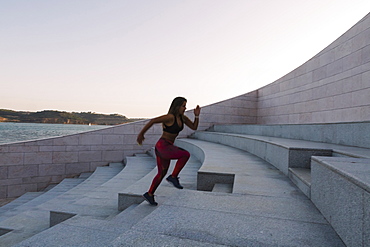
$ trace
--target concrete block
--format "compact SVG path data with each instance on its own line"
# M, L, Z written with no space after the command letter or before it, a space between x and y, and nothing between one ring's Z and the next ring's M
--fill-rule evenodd
M68 163L64 166L66 166L65 171L66 174L79 174L84 172L88 172L92 171L90 169L89 163Z
M33 192L37 191L37 184L14 184L16 185L8 186L7 189L7 197L9 198L13 198L18 197L22 195L27 192Z
M65 164L43 164L38 166L39 170L38 175L40 176L44 176L57 175L64 174L66 173L66 169Z
M71 163L80 161L78 159L79 153L77 152L53 152L53 156L52 154L53 159L53 163Z
M7 187L9 186L0 186L0 199L7 198Z
M79 145L102 145L103 141L102 140L103 135L99 134L90 134L86 133L84 134L80 134L79 137Z
M265 143L265 147L266 153L264 158L263 156L263 159L270 163L285 174L286 175L288 175L288 171L290 164L290 152L288 149L281 146Z
M5 165L9 166L16 165L22 165L24 161L24 157L23 153L0 153L0 165Z
M0 151L1 153L5 153L9 152L9 145L3 145L5 144L1 145L0 146Z
M352 53L345 57L343 59L344 70L348 70L361 65L363 63L362 54L362 50L358 50L357 52Z
M24 178L15 178L11 179L8 179L0 180L0 185L3 186L16 185L21 184Z
M82 152L78 152L78 162L86 162L101 161L102 159L102 152L100 151L80 151Z
M39 151L39 147L35 145L32 145L26 146L23 144L19 144L17 145L9 146L9 152L13 153L26 152L37 152Z
M365 241L364 237L369 230L364 228L365 224L364 219L366 218L364 208L369 207L364 205L366 191L358 185L353 182L357 180L357 183L364 179L369 182L369 173L365 171L361 172L363 165L353 169L354 163L348 162L348 159L343 159L347 162L342 162L341 158L331 158L313 157L311 171L312 176L311 194L311 198L314 203L345 243L348 246L364 246ZM356 175L357 179L353 180L350 172L356 170L359 168L358 174L364 176L362 179ZM343 171L343 174L338 173L338 169ZM344 175L349 173L349 177ZM346 165L349 169L345 170Z
M363 218L364 224L363 242L363 246L368 247L370 246L370 193L366 192L364 192L364 220Z
M364 47L361 51L362 51L362 64L369 63L370 61L370 46L368 46Z
M54 211L50 211L50 227L52 227L62 222L75 216L77 215L75 214L62 212Z
M5 180L8 176L8 167L4 166L0 166L0 180Z
M103 145L118 144L123 145L124 141L122 140L124 139L123 135L103 135Z
M93 147L101 147L99 146L73 146L68 145L64 146L60 146L60 147L64 147L63 149L57 150L53 150L56 151L64 151L68 152L79 151L93 151Z
M228 184L219 183L215 184L212 190L212 192L225 193L232 193L233 190L232 185L233 184Z
M116 151L102 151L102 160L110 162L115 161L122 161L124 158L124 154L122 150L118 150Z
M0 236L1 236L12 231L14 229L0 228Z
M125 193L119 193L118 196L118 210L121 211L122 211L134 204L139 204L145 200L142 195Z
M197 180L197 190L206 191L212 191L212 190L215 185L216 184L220 183L225 184L233 184L235 175L233 174L217 172L217 173L214 172L198 171Z
M42 164L52 163L52 152L38 152L30 153L26 152L28 153L24 153L24 163L25 165Z
M77 135L71 135L63 137L53 139L53 145L58 146L63 146L67 145L78 146L79 144L79 134L75 134Z
M29 165L25 166L21 165L23 166L9 166L8 169L8 178L20 178L33 176L37 176L38 174L38 166L36 165Z
M330 149L326 150L322 149L308 149L290 148L289 151L289 155L288 166L292 168L310 168L311 158L313 156L332 156L332 150Z
M289 177L294 184L309 198L311 197L311 174L310 169L298 168L289 168Z

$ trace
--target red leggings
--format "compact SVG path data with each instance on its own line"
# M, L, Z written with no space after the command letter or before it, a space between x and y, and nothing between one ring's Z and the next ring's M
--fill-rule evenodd
M153 195L155 191L168 171L171 159L177 159L175 167L172 173L172 177L178 177L178 175L190 157L190 153L187 151L174 145L171 141L163 138L160 138L156 144L155 147L156 156L158 172L154 178L152 182L151 186L148 192Z

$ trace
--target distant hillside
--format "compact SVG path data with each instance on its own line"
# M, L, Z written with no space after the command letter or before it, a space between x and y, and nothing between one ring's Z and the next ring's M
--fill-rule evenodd
M130 119L124 116L117 114L112 114L108 115L89 112L80 112L82 113L73 112L71 113L58 111L46 110L38 112L29 112L15 111L3 109L0 109L0 122L9 122L32 123L47 123L70 124L83 124L106 125L114 125L136 121L142 119Z

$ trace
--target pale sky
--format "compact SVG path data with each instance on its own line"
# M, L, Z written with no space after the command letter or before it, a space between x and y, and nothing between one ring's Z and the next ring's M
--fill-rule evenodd
M178 95L188 98L188 110L198 105L204 106L249 92L273 82L301 65L327 46L369 13L370 0L103 0L0 0L0 109L30 111L53 110L83 112L89 111L108 114L118 113L131 118L139 117L150 118L167 113L171 100Z

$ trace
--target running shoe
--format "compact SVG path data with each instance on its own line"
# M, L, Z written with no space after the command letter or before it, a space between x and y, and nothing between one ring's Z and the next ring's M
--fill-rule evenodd
M143 196L148 203L154 206L157 206L158 204L156 201L155 203L154 196L153 194L151 197L147 191L144 195L143 193Z
M179 178L177 177L172 177L171 175L169 176L165 179L175 187L179 189L183 189L183 185L182 187L179 182Z

